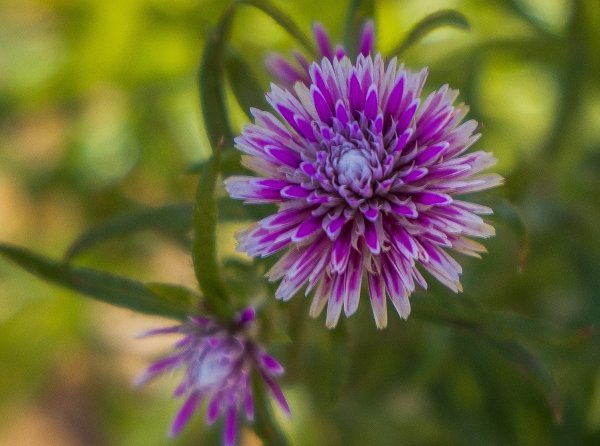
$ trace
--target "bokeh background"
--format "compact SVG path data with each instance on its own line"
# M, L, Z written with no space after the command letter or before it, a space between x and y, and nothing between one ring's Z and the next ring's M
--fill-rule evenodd
M294 343L276 342L270 347L288 368L284 384L295 418L281 422L293 445L501 445L600 444L600 350L596 328L600 326L600 24L600 2L596 0L380 0L375 8L378 46L386 54L417 21L441 8L455 8L469 17L471 32L446 28L434 32L403 55L409 67L430 66L429 90L447 82L456 88L484 128L478 147L493 152L499 160L496 170L508 179L502 191L480 199L496 208L497 237L485 243L490 251L480 262L465 259L464 288L483 308L540 319L582 334L580 342L520 340L533 356L525 356L521 367L492 342L470 329L413 315L407 323L391 316L388 330L376 332L366 303L347 324L343 341L325 330L323 320L308 320L306 303L299 297L280 311L282 330L292 333ZM193 200L197 176L185 170L210 154L198 103L197 70L205 38L228 2L213 0L3 0L0 4L0 241L20 244L58 259L78 233L115 215L141 206ZM169 346L169 342L134 339L138 331L168 322L88 300L43 282L0 259L0 446L217 444L218 431L206 431L200 414L180 438L169 440L165 434L179 403L169 397L177 379L164 378L142 390L130 386L136 374ZM144 232L99 246L77 259L77 263L149 281L169 281L195 286L190 257L176 242L154 233ZM270 50L288 52L296 45L285 32L257 10L242 9L236 19L232 44L247 60L267 90L269 80L261 61ZM274 1L308 32L313 19L325 23L335 41L341 41L346 1ZM219 228L221 256L236 256L231 237L240 224L226 223ZM238 130L246 119L231 96L231 111ZM242 431L242 445L262 444L249 430ZM444 299L466 299L433 286L432 294Z

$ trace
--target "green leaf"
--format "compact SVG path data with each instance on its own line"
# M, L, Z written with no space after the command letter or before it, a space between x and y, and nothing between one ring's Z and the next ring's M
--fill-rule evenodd
M226 52L225 66L230 85L238 103L247 116L251 119L253 118L249 110L253 107L261 109L268 109L268 104L265 98L264 88L260 84L256 77L247 63L238 53L231 48Z
M225 98L225 91L222 61L223 61L224 36L225 30L220 28L207 38L199 74L199 81L200 101L204 120L204 124L213 152L233 146L233 139L231 127L229 121Z
M429 292L426 296L416 295L411 298L414 317L447 324L453 327L471 331L477 335L486 334L497 340L519 340L560 347L569 347L580 343L589 337L586 327L579 330L567 328L542 320L507 312L495 311L484 309L477 305L474 300L463 297L456 297L442 298Z
M195 274L205 297L206 303L214 313L223 318L227 318L231 312L229 306L230 300L224 285L217 257L216 235L217 215L217 207L214 193L219 171L219 152L217 151L211 157L204 167L198 186L193 218L193 231L192 254Z
M237 150L227 150L221 153L220 170L223 176L227 177L232 175L241 174L248 172L240 165L241 153ZM186 169L186 173L192 174L201 173L204 167L209 160L205 159L191 165Z
M527 376L540 387L553 413L554 418L556 422L562 421L563 407L559 390L557 384L552 375L539 358L532 352L517 342L509 341L498 341L488 337L485 338L489 343L520 371Z
M181 236L192 227L193 203L176 203L159 207L138 209L123 215L116 216L86 231L74 241L65 253L64 260L68 262L78 255L107 240L139 231L152 229Z
M74 267L64 263L55 261L20 247L0 244L0 254L29 272L47 281L67 288L92 298L114 305L130 309L137 312L181 319L197 309L197 302L181 296L172 296L168 299L156 294L141 282L120 276L87 268Z
M150 282L145 284L150 291L161 298L166 301L179 302L189 302L202 303L202 296L195 291L183 286L177 284L153 282Z
M397 46L392 50L390 54L395 55L401 55L409 48L418 42L431 32L441 27L452 27L460 29L469 30L470 26L466 16L455 10L448 9L439 11L429 15L413 26L409 32Z
M255 7L270 17L294 38L312 54L316 53L313 43L308 37L296 24L291 18L291 17L283 12L273 3L267 0L239 0L232 5L233 6L236 4L243 4Z
M522 273L526 263L529 251L529 234L523 218L518 209L511 203L507 200L502 200L501 202L493 206L495 214L500 220L504 222L517 238L518 246L517 270Z
M356 57L358 52L358 37L362 29L362 27L367 20L374 18L374 14L375 0L350 0L344 28L344 47L353 60Z
M281 26L293 37L314 54L314 48L311 42L290 17L285 14L272 3L266 0L237 0L229 5L222 15L216 30L208 36L199 72L200 101L206 129L211 146L214 151L233 146L233 138L226 105L224 78L224 52L230 37L234 15L239 5L246 5L255 7L270 17Z

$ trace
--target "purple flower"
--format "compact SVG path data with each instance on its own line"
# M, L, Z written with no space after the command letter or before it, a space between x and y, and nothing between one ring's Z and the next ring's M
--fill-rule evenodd
M289 89L293 88L294 84L299 81L305 84L310 84L309 63L302 53L295 51L293 52L296 63L291 62L279 54L275 53L268 56L266 62L267 68L276 78L279 84ZM340 45L333 46L324 27L319 23L313 24L313 32L320 57L317 59L320 59L324 57L331 61L335 59L341 60L346 55L346 50ZM367 56L372 52L375 44L374 27L373 21L369 20L363 26L358 42L357 51L362 55Z
M348 57L310 64L310 83L295 83L294 93L274 85L266 98L281 118L254 108L255 123L246 126L235 146L244 153L242 163L260 177L238 176L225 180L230 196L251 203L275 203L279 210L239 235L239 249L253 256L268 256L287 248L286 252L267 274L271 281L282 280L275 297L287 301L306 284L305 295L314 290L310 314L317 317L327 303L326 325L334 328L343 309L348 317L358 309L362 279L365 275L377 328L387 325L386 293L402 319L410 314L409 297L417 285L428 286L417 265L455 292L461 291L461 266L446 252L451 249L476 257L486 248L469 238L494 236L494 229L477 214L491 214L490 208L459 199L454 196L496 187L502 183L502 176L480 173L495 163L495 157L484 151L464 153L479 137L475 120L461 122L469 110L464 104L452 105L458 93L446 85L421 100L421 92L428 70L412 73L392 59L386 65L379 54L374 58L360 54L354 66Z
M184 335L174 346L174 351L171 355L157 361L145 370L136 381L136 385L142 385L161 374L181 367L185 369L183 378L174 393L175 397L185 397L185 401L173 422L170 432L173 436L179 434L204 398L208 400L207 418L210 425L221 415L225 417L224 440L223 444L227 446L235 445L237 417L243 406L247 420L252 421L254 412L251 385L251 374L254 370L260 375L283 410L289 415L289 408L275 377L283 373L283 367L245 334L246 329L254 319L254 309L250 308L240 313L236 327L232 330L227 330L214 320L199 316L192 316L185 324L148 331L141 336L176 333Z

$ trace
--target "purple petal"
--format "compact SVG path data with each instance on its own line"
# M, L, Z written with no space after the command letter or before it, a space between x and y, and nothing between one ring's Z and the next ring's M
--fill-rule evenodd
M449 144L446 142L442 142L431 146L420 152L415 159L416 164L423 166L424 165L429 165L436 161L443 152L448 148Z
M187 399L184 404L179 411L174 420L169 433L170 436L174 436L178 435L185 426L189 420L196 410L200 402L201 398L201 392L193 392Z
M336 116L343 126L347 125L349 121L349 117L347 112L346 107L342 101L338 100L336 104Z
M391 91L387 101L386 108L386 113L396 116L399 110L400 103L403 96L406 79L404 75L401 75L396 81Z
M344 297L346 294L345 286L346 282L345 273L336 274L332 291L332 294L328 301L326 321L326 328L333 328L336 326L340 316L344 301Z
M346 316L349 316L357 310L359 302L362 278L363 273L362 268L362 256L357 250L351 253L348 265L348 270L346 274L347 281L346 288L347 294L344 303L344 309Z
M348 225L348 227L344 229L334 243L332 253L332 269L335 271L340 272L345 269L351 253L352 249L353 249L350 242L352 234L352 225Z
M316 110L318 115L322 122L329 123L332 116L332 114L328 104L326 100L320 91L314 86L311 89L313 101Z
M369 291L371 302L373 312L377 328L382 329L386 327L387 323L387 310L385 298L385 293L383 277L379 274L368 273L368 279Z
M368 20L363 27L359 41L359 54L366 56L370 54L374 47L374 24L372 20Z
M368 119L373 120L376 118L378 111L378 101L377 88L375 85L371 85L367 92L365 104L364 109L365 115Z
M348 92L349 96L349 100L350 106L352 110L360 110L363 106L363 95L361 86L356 71L353 70L349 80Z
M224 446L235 446L236 435L237 431L237 408L233 405L228 408L225 422L224 431Z
M327 59L332 60L334 55L332 47L328 36L324 27L319 23L315 23L313 26L313 31L318 48L321 54Z
M214 424L218 417L221 409L221 404L223 400L223 396L218 392L211 400L208 406L207 411L207 423L210 425Z
M312 192L299 185L291 185L287 186L281 190L281 196L286 198L295 199L302 199L307 197Z
M240 313L239 318L239 322L241 325L245 325L253 321L255 318L256 313L254 308L250 307L245 309Z
M446 205L452 203L452 199L449 195L445 194L428 192L424 192L416 195L414 200L421 204L434 206L441 205Z
M264 150L276 160L280 163L294 168L298 167L301 161L300 155L298 153L291 150L283 147L267 146Z
M377 232L376 228L374 224L366 220L365 225L365 241L367 246L371 252L375 255L379 254L381 249L380 241Z
M295 242L299 242L303 241L307 239L318 231L322 226L322 217L317 216L313 216L302 223L295 232L291 239Z
M275 398L281 408L287 416L291 416L291 412L289 406L281 389L275 380L263 373L261 373L262 378L267 385L271 393Z
M284 372L283 366L274 358L268 354L264 352L260 354L261 364L267 369L270 374L278 375Z

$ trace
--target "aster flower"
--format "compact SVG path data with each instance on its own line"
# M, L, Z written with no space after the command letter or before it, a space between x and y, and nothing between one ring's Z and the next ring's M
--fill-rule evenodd
M490 208L459 199L455 196L495 187L502 183L502 176L480 173L495 163L495 157L484 151L464 153L479 137L475 120L461 122L469 110L464 104L452 105L458 93L445 85L420 101L428 70L412 73L392 59L386 64L378 53L374 58L360 54L354 65L347 57L331 60L325 58L309 67L310 83L295 83L293 92L274 85L266 98L281 118L254 108L255 123L247 125L236 141L236 147L244 153L242 163L260 176L236 176L225 180L230 196L251 203L275 203L279 210L238 235L239 249L249 255L266 257L287 248L286 252L267 274L271 281L282 280L275 297L287 301L306 284L305 295L314 290L310 313L314 318L327 306L326 326L336 326L342 309L348 317L358 309L362 278L366 276L370 299L377 328L387 325L386 294L402 318L408 318L410 311L409 297L417 285L427 288L420 267L455 292L463 290L459 281L462 266L446 251L453 250L477 257L486 249L469 237L490 237L495 230L479 216L492 213Z
M298 51L294 51L295 63L276 53L271 54L267 57L266 62L267 69L275 76L278 84L287 88L292 89L295 83L299 81L305 84L310 83L309 63L303 54ZM340 60L347 56L346 49L340 45L333 46L325 28L318 22L313 25L313 31L319 55L318 59L325 58L331 61L335 59ZM368 20L363 26L358 41L358 53L367 56L372 52L375 44L374 24L372 20Z
M254 412L251 385L251 374L254 370L259 374L285 413L289 415L289 408L275 377L283 373L283 367L245 334L245 331L255 318L254 309L250 308L240 313L236 327L232 330L225 329L214 320L199 316L193 316L184 324L148 331L141 336L177 333L185 336L174 345L174 353L155 362L140 375L136 381L136 385L141 385L164 373L180 368L185 369L183 378L174 393L174 397L184 397L185 401L173 422L170 432L172 436L179 434L204 399L208 399L207 420L210 425L221 415L225 417L224 437L223 445L230 446L235 444L237 418L243 407L247 421L252 421Z

